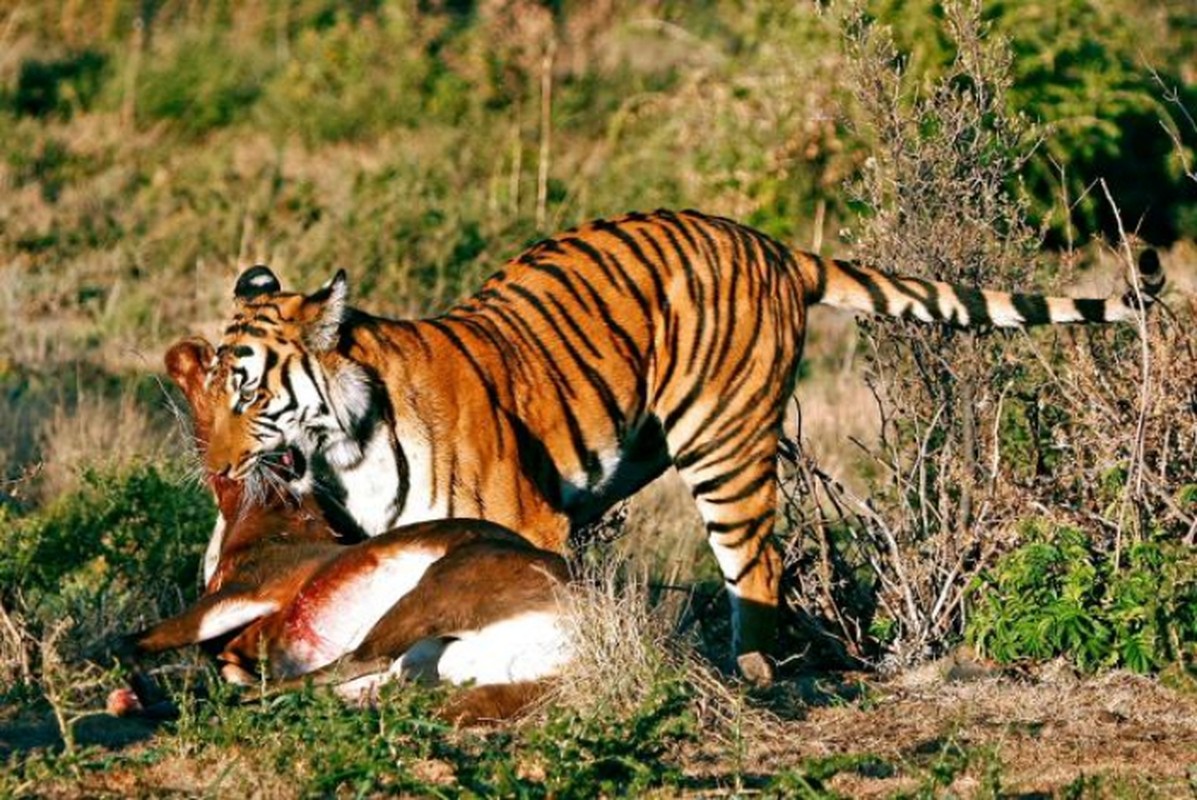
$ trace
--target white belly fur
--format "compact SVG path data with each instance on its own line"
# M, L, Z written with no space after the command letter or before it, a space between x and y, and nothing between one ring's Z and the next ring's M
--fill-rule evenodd
M330 453L330 463L337 469L340 480L347 493L345 506L350 515L368 535L375 536L392 528L397 524L395 503L401 490L398 465L389 439L384 431L380 430L366 445L356 466L346 468L336 463L336 459Z
M556 612L532 612L496 623L474 632L465 633L447 646L437 665L440 678L455 684L473 683L477 685L500 684L538 680L556 675L570 659L573 650L565 620Z
M203 562L203 578L205 587L209 586L218 566L226 523L222 513L218 512L216 522L205 551Z
M573 656L568 624L558 613L534 612L499 622L480 630L462 634L457 640L432 639L420 641L394 662L388 670L354 679L338 686L335 692L344 699L364 703L376 701L380 686L392 680L447 681L454 684L491 685L540 680L558 675Z

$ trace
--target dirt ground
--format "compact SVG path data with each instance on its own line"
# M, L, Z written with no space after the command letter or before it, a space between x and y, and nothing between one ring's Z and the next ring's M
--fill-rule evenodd
M952 753L967 754L968 764L955 770L946 791L955 796L992 795L996 787L1004 797L1197 797L1197 694L1169 689L1156 679L1118 672L1081 680L1063 665L1048 666L1034 675L956 675L941 662L886 681L854 676L790 681L776 686L767 702L773 714L750 710L739 745L711 738L682 754L687 783L682 796L755 796L781 772L802 770L835 756L873 757L824 781L824 787L844 797L884 797L921 791L935 762ZM41 785L20 786L21 793L50 797L205 795L251 797L292 797L297 791L285 777L262 770L251 752L189 753L183 748L153 748L156 727L148 722L99 716L82 721L77 730L79 745L98 745L126 756L110 769L90 769L72 778L60 774ZM59 745L52 718L4 718L0 713L0 762L17 752Z
M951 665L935 664L910 672L890 682L866 684L862 698L849 702L808 706L798 719L782 722L775 735L759 737L750 748L748 760L766 775L807 759L820 759L839 754L873 754L898 769L843 771L827 782L830 789L849 797L881 797L918 790L920 784L912 777L945 752L956 750L986 754L989 760L969 766L950 785L951 793L961 797L982 793L983 770L994 770L1002 796L1126 796L1197 797L1197 694L1170 689L1155 679L1122 672L1081 680L1063 664L1050 665L1032 677L965 675L962 681L950 675Z

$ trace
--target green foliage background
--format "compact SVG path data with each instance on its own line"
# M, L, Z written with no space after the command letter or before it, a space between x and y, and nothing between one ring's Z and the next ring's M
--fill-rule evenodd
M815 3L565 2L438 0L255 0L195 3L178 0L101 0L95 3L0 3L0 420L0 604L20 610L31 637L73 619L66 656L93 657L105 636L177 608L195 595L198 560L215 514L208 494L178 457L81 470L73 489L55 496L39 488L39 469L52 461L54 415L95 397L133 393L160 430L174 422L130 377L152 371L167 341L217 327L239 268L268 261L291 287L312 287L341 266L350 272L355 300L382 314L409 315L442 310L532 240L591 217L662 206L691 207L735 217L795 244L830 253L869 210L845 201L844 183L859 175L873 148L844 84L844 51L834 15ZM1079 245L1116 227L1098 180L1105 179L1128 228L1163 246L1197 237L1197 187L1183 172L1197 142L1166 93L1197 111L1197 32L1187 0L1030 0L984 4L990 34L1008 39L1012 53L1010 103L1042 140L1011 179L1050 246ZM465 743L431 727L419 696L389 711L355 713L300 695L269 708L207 707L180 721L173 747L259 748L282 767L300 754L305 791L439 791L402 768L402 758L434 757L452 763L464 793L577 796L680 785L671 750L693 740L694 689L668 675L638 710L622 718L557 715L496 749L492 740ZM1029 524L1022 544L977 580L967 637L1002 661L1065 655L1086 668L1122 666L1146 672L1194 662L1197 637L1192 553L1152 536L1117 552L1075 529ZM902 68L931 87L953 61L941 4L926 0L873 0L867 14L894 29ZM1051 442L1012 408L1006 421L1016 472L1031 482ZM778 792L809 791L851 763L827 763L779 777ZM35 758L12 767L14 781L39 776Z
M108 1L94 4L22 4L10 12L0 69L0 179L14 197L0 205L0 261L21 284L11 322L0 322L0 334L26 341L24 306L35 300L53 309L65 349L74 352L173 336L218 307L195 283L228 281L239 262L268 259L298 283L321 280L338 266L350 266L358 294L402 310L442 308L533 238L591 217L659 206L690 206L730 214L774 234L803 242L824 241L853 218L840 187L867 156L869 144L854 135L833 15L799 3L574 3L258 2L203 4ZM1112 231L1108 208L1094 181L1104 177L1123 209L1126 225L1159 244L1197 235L1197 194L1159 121L1173 113L1147 72L1148 65L1193 108L1195 34L1181 2L1158 3L1149 14L1127 0L1038 0L985 5L994 35L1009 37L1014 54L1011 100L1042 132L1042 142L1018 177L1053 242L1080 241ZM929 0L878 2L869 4L876 19L894 26L908 69L932 79L950 60L940 7ZM543 207L538 209L544 51L548 40L559 42L552 64L550 132ZM1193 131L1177 126L1191 149Z

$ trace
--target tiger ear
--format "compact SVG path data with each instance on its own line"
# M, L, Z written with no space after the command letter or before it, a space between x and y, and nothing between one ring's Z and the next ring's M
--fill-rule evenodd
M262 294L278 292L282 289L278 279L267 266L259 264L247 269L239 276L234 291L234 296L236 300L243 302L250 300Z
M300 316L303 321L305 342L312 351L319 353L329 351L336 343L340 327L347 313L348 283L346 272L342 269L317 291L303 299Z

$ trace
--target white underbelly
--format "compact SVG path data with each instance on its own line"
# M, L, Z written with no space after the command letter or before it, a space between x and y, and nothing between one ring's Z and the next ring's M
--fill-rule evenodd
M477 685L502 684L537 680L557 675L574 654L568 626L560 613L545 611L527 613L492 624L478 631L464 634L447 645L437 664L440 679L456 684L473 683Z

